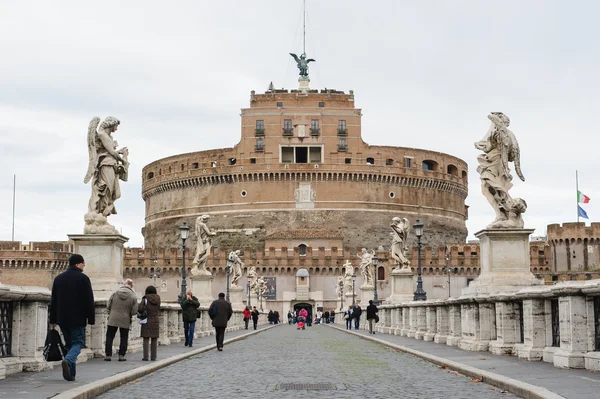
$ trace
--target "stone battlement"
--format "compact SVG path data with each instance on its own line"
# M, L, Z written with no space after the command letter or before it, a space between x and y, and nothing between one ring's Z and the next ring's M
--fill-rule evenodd
M575 223L577 222L570 222L572 223L552 224L547 226L548 241L570 240L585 239L600 239L600 223L592 223L589 227L583 222Z

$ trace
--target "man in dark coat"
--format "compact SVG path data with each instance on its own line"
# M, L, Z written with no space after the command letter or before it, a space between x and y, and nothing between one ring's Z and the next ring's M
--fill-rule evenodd
M94 298L90 280L83 272L85 265L84 258L78 254L73 254L69 259L69 268L54 279L51 298L49 321L54 328L58 324L63 334L68 352L61 364L62 368L63 378L68 381L74 381L76 373L76 360L84 344L85 336L85 328L87 324L95 325L95 317Z
M193 296L192 291L188 290L186 293L186 297L183 301L179 302L182 309L182 315L184 326L185 346L193 347L194 332L195 328L195 323L198 317L198 309L200 304L197 297Z
M256 307L255 305L251 313L251 318L252 316L254 330L258 329L257 328L257 324L260 312L259 314L259 312Z
M361 313L362 315L362 310L358 303L357 302L353 310L352 316L354 317L355 327L356 330L359 330L360 319Z
M212 320L212 324L215 328L216 336L216 342L218 351L222 351L225 331L227 324L233 313L231 304L225 300L225 293L218 293L218 299L211 303L208 313Z
M373 300L369 300L369 304L366 310L367 314L366 318L369 324L369 333L371 334L375 334L373 325L376 321L378 310L377 306L373 304Z

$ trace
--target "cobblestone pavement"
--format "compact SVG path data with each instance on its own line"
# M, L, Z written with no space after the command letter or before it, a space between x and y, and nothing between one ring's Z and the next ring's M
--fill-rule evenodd
M484 383L471 382L470 378L455 374L418 358L325 326L314 326L300 331L293 326L283 325L265 332L225 346L223 352L209 351L108 392L99 397L105 399L138 398L166 398L175 395L179 398L245 398L249 397L274 398L354 398L358 397L418 399L449 398L481 399L486 398L515 398L512 394L502 393L497 389ZM306 391L282 390L281 383L328 383L336 385L337 390Z

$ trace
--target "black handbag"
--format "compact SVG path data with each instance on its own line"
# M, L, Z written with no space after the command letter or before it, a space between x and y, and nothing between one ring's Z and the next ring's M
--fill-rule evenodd
M144 299L144 307L142 311L137 313L137 317L140 321L148 318L147 307L147 301L148 300Z
M377 315L375 315L375 323L378 323L379 321L379 316Z
M66 350L59 333L55 328L52 328L48 331L43 352L44 359L49 362L54 361L61 361L66 354Z

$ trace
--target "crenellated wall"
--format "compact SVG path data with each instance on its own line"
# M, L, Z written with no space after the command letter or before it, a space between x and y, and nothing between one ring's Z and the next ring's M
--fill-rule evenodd
M552 258L552 270L555 272L581 272L600 271L600 223L593 223L589 226L582 222L580 223L565 223L561 225L557 224L548 225L547 232Z

